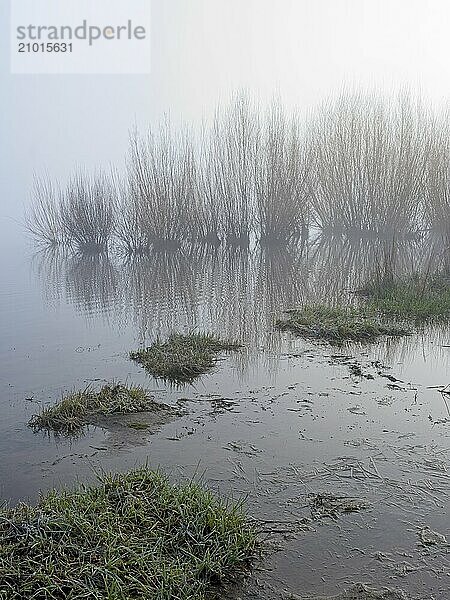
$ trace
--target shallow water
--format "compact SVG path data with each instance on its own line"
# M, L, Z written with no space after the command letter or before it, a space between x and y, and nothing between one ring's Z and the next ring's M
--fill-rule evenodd
M274 317L302 301L354 299L353 293L367 278L381 242L312 241L294 249L248 249L186 250L131 260L115 255L86 257L39 251L20 241L10 250L1 254L0 421L0 495L5 502L35 501L41 489L95 479L98 470L121 470L146 461L172 472L174 477L200 475L215 489L236 496L246 495L250 514L263 522L272 551L238 595L247 598L278 598L286 591L301 594L333 594L356 580L405 589L411 598L448 599L449 581L448 548L419 546L419 530L426 525L450 538L448 529L449 485L448 461L450 412L445 399L434 386L449 384L449 327L429 328L408 337L368 346L339 349L297 340L273 330ZM109 428L90 427L81 438L69 440L33 432L26 424L42 403L53 402L65 391L113 379L144 383L158 400L182 408L184 413L152 434L112 424ZM204 329L243 341L245 350L221 359L213 373L184 388L174 389L150 378L126 356L129 351L173 330ZM370 508L331 519L312 521L306 496L319 492L332 492L368 501ZM399 268L409 270L426 260L427 248L410 243L398 255ZM364 376L353 375L350 365L357 362Z

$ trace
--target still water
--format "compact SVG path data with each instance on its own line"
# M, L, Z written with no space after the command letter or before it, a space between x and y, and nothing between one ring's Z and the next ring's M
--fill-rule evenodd
M449 328L429 328L399 340L337 350L275 333L273 323L282 310L306 301L354 300L353 291L363 284L386 249L383 242L315 239L314 235L302 246L285 249L191 249L132 260L113 254L92 257L39 251L30 244L20 223L29 200L34 173L63 181L80 165L93 173L98 167L123 169L131 128L144 132L166 114L176 123L199 125L237 90L245 89L264 105L275 97L304 113L345 87L375 88L387 92L402 86L419 89L436 104L446 103L450 87L448 1L434 0L432 10L421 0L389 3L389 16L380 0L189 0L152 0L152 73L147 76L20 76L9 73L9 4L0 2L0 502L36 501L41 489L94 480L99 470L123 470L145 461L170 471L175 479L199 473L210 487L226 494L246 497L250 514L262 521L270 536L270 552L238 598L281 599L288 593L334 595L357 580L402 589L412 600L447 600L450 596L448 547L420 547L420 531L425 525L449 537L449 407L436 387L450 383ZM26 423L42 404L55 402L66 391L114 379L145 384L158 400L181 408L183 414L150 431L136 431L119 423L86 430L85 435L72 440L33 433ZM211 331L242 341L245 349L220 361L213 373L182 389L172 389L146 376L127 353L169 332L193 329ZM322 492L352 496L370 503L368 509L323 522L309 522L308 494ZM421 268L435 252L432 241L403 243L397 254L397 270L407 272Z
M369 278L375 260L387 249L384 241L311 238L292 248L188 248L131 259L116 254L84 256L68 252L38 251L17 228L16 242L5 244L0 256L2 275L0 357L0 496L4 502L35 501L41 489L94 479L99 470L122 470L145 461L168 470L176 478L200 474L212 488L234 496L246 495L250 514L263 521L277 542L273 552L262 562L262 571L237 593L246 598L281 598L284 592L333 594L357 580L401 588L413 599L448 599L449 566L445 548L422 548L418 534L426 525L448 537L449 479L448 467L450 413L446 398L435 388L450 383L449 327L431 327L399 340L386 340L374 345L340 349L298 340L274 331L274 320L285 310L306 301L354 300L353 292ZM148 431L136 431L121 423L87 429L82 437L67 440L33 432L26 423L42 404L54 402L66 391L116 379L139 383L149 388L156 399L181 409L180 415ZM128 358L128 352L174 331L207 330L243 342L244 350L221 359L213 372L192 385L175 389L154 380ZM339 493L369 502L369 509L305 527L308 493ZM397 269L407 273L427 263L431 241L403 242L397 253Z

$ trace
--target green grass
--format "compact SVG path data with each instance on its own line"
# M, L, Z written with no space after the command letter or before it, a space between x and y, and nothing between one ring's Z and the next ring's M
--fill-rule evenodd
M418 321L450 319L450 279L439 274L435 274L429 277L415 275L404 279L395 278L372 282L365 287L364 291L367 296L367 306L384 314Z
M2 600L36 599L43 600L72 600L84 598L95 600L202 600L209 597L210 586L224 581L231 575L238 574L256 553L257 543L255 531L246 518L241 503L233 504L216 497L195 482L172 486L163 474L143 467L124 474L102 476L97 487L82 486L72 490L53 491L42 497L36 508L26 505L0 509L0 567Z
M210 371L215 365L217 358L217 353L239 349L240 345L234 342L225 341L210 334L192 333L187 335L173 334L164 342L157 341L152 345L144 349L130 353L130 358L140 363L152 376L173 382L191 382L197 377Z
M100 391L96 392L89 387L81 391L74 392L64 397L53 406L44 409L38 414L32 417L28 424L35 430L47 429L60 433L70 434L78 431L84 426L100 415L123 414L135 413L147 411L161 410L164 406L155 402L147 393L145 389L137 386L131 387L120 384L102 386Z
M286 311L286 316L275 323L280 330L287 330L301 337L322 340L337 344L354 341L372 341L381 336L399 336L409 333L405 328L393 323L386 323L372 311L354 308L330 307L318 305L314 306L306 306L301 309Z

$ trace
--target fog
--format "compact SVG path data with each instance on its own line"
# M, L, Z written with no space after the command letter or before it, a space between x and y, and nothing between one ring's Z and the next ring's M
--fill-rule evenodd
M306 109L345 86L393 90L406 85L438 103L445 102L450 88L450 39L448 35L450 5L444 0L389 0L314 0L153 0L152 5L152 71L150 75L13 75L9 73L9 6L4 0L0 7L1 158L0 163L1 229L5 230L9 218L20 219L29 196L33 173L48 172L51 176L64 178L79 164L93 169L99 165L123 164L130 128L136 125L142 129L165 113L170 113L172 119L193 122L209 116L218 102L226 102L233 90L244 89L263 102L277 94L286 105Z

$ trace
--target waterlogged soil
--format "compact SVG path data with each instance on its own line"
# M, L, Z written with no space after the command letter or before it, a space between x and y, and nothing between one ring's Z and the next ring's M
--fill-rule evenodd
M261 599L335 598L341 600L447 600L450 588L449 517L450 398L439 390L450 382L449 328L428 329L402 339L339 349L277 333L269 325L276 305L271 272L215 269L216 279L203 270L203 287L193 284L176 292L154 276L164 268L155 262L140 274L139 286L149 294L132 304L120 285L116 295L110 280L93 275L91 264L74 274L70 265L58 270L34 269L28 251L13 252L1 266L6 280L0 296L2 315L0 395L0 498L6 502L36 501L41 490L95 479L98 470L124 470L144 462L168 471L174 479L196 475L217 491L235 498L245 496L249 514L258 522L264 542L263 557L246 581L224 591L224 598ZM66 391L115 379L147 386L156 400L172 407L170 417L154 423L154 415L133 415L88 427L82 436L67 439L33 432L26 423L42 404L54 402ZM187 387L173 388L151 378L128 358L128 352L175 328L182 330L201 326L215 333L238 333L246 348L220 360L213 372ZM279 310L295 305L298 289L279 294ZM239 312L226 304L242 283ZM112 266L116 277L126 277L118 266ZM259 293L248 294L249 281Z

